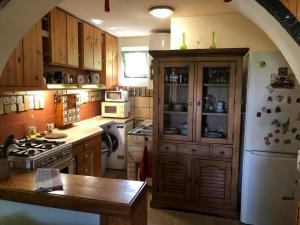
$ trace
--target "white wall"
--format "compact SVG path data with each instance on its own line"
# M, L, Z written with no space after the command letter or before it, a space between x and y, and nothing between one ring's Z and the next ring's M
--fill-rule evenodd
M257 26L243 15L238 13L228 14L208 16L186 17L171 18L171 49L179 49L182 43L182 32L186 32L186 41L188 49L199 48L209 48L212 38L212 31L216 31L216 42L217 48L230 48L249 47L251 51L261 51L276 50L277 48L267 35ZM199 45L198 47L197 41L199 41Z
M37 21L48 12L50 11L63 0L11 0L4 8L0 10L0 73L1 77L1 72L13 50L21 39L25 32L27 32L30 28Z
M140 87L145 87L152 88L152 82L149 78L125 78L123 74L121 51L122 47L139 47L143 46L149 47L149 37L143 36L140 37L124 37L118 38L119 43L119 69L118 82L119 86L123 86Z

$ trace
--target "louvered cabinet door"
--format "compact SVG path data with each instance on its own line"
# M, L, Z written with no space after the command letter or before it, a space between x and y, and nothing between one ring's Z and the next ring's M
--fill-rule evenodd
M192 183L191 174L191 159L187 158L183 158L182 156L174 156L162 155L159 160L159 178L158 195L164 198L178 199L189 200L191 197L191 181Z
M225 206L230 204L231 168L231 162L222 161L204 160L194 160L194 181L195 185L193 186L196 199L197 203L201 205L211 205Z

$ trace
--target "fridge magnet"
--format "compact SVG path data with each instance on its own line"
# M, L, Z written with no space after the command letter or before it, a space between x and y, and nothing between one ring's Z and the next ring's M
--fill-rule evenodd
M274 119L271 124L274 125L279 123L280 122L276 119Z
M290 139L286 139L285 141L284 139L284 144L291 144L291 140Z
M297 134L295 137L295 139L300 141L300 134Z
M294 135L297 131L297 128L292 128L291 131Z
M268 137L264 137L265 142L270 141L270 138Z
M300 103L300 98L299 96L296 100L297 103Z
M273 88L270 84L266 86L266 88L269 92L270 94L274 92L274 89Z
M292 96L288 96L287 99L287 104L291 104L291 100L292 102L291 97Z
M300 121L300 113L299 111L296 119L298 121Z
M270 145L272 143L270 141L266 141L265 143L266 145Z
M288 122L283 123L282 126L282 133L285 134L288 132L290 124L290 122L289 117L287 121Z
M268 99L269 102L273 101L273 100L272 96L269 96Z
M266 111L266 107L262 107L262 112L265 112Z
M262 113L261 112L257 112L256 115L256 117L261 117L262 115Z
M272 114L272 110L271 109L267 109L266 112L270 114L271 112Z
M276 134L280 133L280 129L279 131L278 129L274 131Z
M278 102L282 102L282 101L284 98L284 96L280 95L279 94L276 98Z
M274 141L277 145L280 141L280 139L279 138L275 138Z
M289 74L288 72L288 68L286 67L280 67L282 68L278 68L278 73L276 74L271 74L271 79L270 84L272 88L278 88L291 89L295 87L295 78L294 74Z
M281 107L280 109L279 104L275 109L276 114L277 113L280 113L281 111Z
M273 133L268 133L268 137L271 138L273 137Z

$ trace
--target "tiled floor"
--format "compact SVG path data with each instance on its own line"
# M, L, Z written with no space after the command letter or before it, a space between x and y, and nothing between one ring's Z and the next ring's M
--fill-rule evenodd
M151 192L148 195L148 225L241 225L240 221L226 219L218 217L203 214L184 212L175 210L159 209L150 208ZM113 170L108 169L105 174L104 177L119 179L124 179L126 175L125 171Z

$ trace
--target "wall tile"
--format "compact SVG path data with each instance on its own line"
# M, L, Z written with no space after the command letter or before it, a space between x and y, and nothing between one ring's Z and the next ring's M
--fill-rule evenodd
M149 118L150 114L149 116L149 108L135 108L135 117L145 118Z
M137 96L136 98L135 96L135 107L149 107L150 105L150 98L148 97L141 97Z

